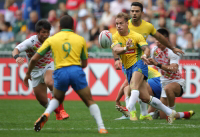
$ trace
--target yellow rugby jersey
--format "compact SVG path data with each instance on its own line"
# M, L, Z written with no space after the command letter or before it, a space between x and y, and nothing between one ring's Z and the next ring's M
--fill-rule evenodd
M131 19L127 22L129 22L129 26L128 24L129 29L134 31L142 35L143 35L143 36L145 39L145 41L148 37L148 35L155 35L156 31L156 30L152 24L148 22L147 22L144 20L142 20L142 22L140 26L134 26L132 23L132 19Z
M128 39L132 39L132 45L126 53L120 55L120 57L125 68L127 69L132 66L139 60L141 59L140 57L144 54L141 48L143 46L148 45L145 40L143 36L140 34L133 31L129 30L129 34L126 36L122 36L117 32L113 35L112 40L113 44L110 46L113 47L118 44L122 45L120 46L122 47L126 47L126 41L128 41Z
M149 66L148 67L148 79L154 78L157 77L161 77L161 74L155 69Z
M54 68L55 70L63 67L75 65L81 65L81 59L84 60L88 58L87 48L86 46L86 42L83 37L80 36L74 33L72 30L68 29L62 29L61 31L53 36L49 37L42 45L38 50L37 53L38 53L43 56L47 51L51 50L54 60Z

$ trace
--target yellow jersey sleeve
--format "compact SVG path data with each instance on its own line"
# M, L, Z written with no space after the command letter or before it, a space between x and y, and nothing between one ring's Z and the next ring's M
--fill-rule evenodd
M37 53L41 55L42 56L43 56L51 49L49 40L48 39L46 40L45 41L42 45L37 51Z
M81 54L81 60L85 60L88 59L88 55L86 42L87 41L83 40L83 46Z
M138 35L137 39L137 43L140 47L148 45L146 41L142 35Z
M150 29L150 35L155 35L156 34L156 30L152 24L151 25L149 29Z
M117 45L120 44L121 46L121 44L118 40L116 35L113 35L112 39L112 43L111 48L112 48Z

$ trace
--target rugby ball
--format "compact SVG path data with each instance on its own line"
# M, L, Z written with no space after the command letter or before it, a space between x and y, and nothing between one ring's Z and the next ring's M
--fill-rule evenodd
M108 30L104 30L100 33L99 38L99 43L102 48L110 48L110 47L112 44L112 35Z

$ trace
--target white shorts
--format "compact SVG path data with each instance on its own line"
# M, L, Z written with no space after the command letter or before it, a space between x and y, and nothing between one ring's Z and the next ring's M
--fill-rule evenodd
M175 82L181 85L183 90L183 94L185 91L185 79L180 79L178 80L170 80L167 82L161 82L162 84L162 88L161 97L166 98L167 98L166 93L164 89L165 86L171 83Z
M31 73L32 81L31 81L33 88L38 86L40 83L44 83L44 74L45 74L47 70L54 70L54 62L49 63L51 64L46 65L44 69L33 69Z

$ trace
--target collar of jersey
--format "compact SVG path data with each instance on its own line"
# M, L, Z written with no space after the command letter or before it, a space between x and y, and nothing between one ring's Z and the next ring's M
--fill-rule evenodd
M73 30L69 29L61 29L61 31L68 31L73 32Z

